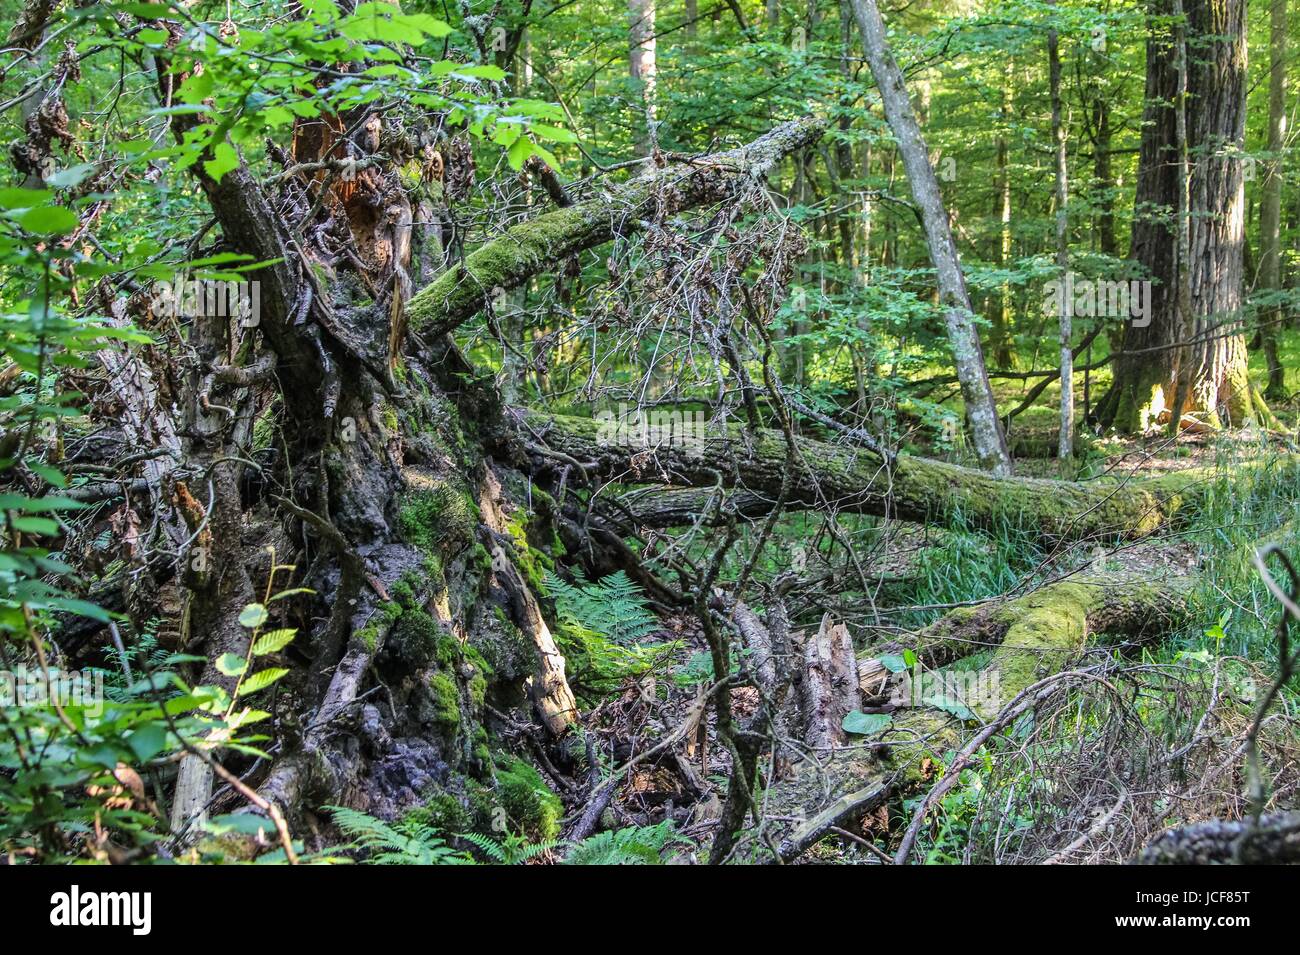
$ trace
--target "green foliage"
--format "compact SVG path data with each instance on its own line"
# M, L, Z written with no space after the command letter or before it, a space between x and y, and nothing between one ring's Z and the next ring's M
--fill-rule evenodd
M560 844L553 840L534 843L522 836L515 834L506 834L500 841L479 833L462 833L460 837L481 851L492 862L503 865L516 865L525 863L556 848Z
M382 865L456 865L473 863L466 853L450 848L436 830L423 822L410 816L393 826L363 812L339 806L329 806L332 820L351 841L350 848L363 853L365 862Z
M520 832L532 839L544 842L558 837L563 808L558 796L549 788L535 768L521 759L503 755L497 757L495 772L497 796L510 824L516 832Z
M545 578L547 591L555 600L560 617L615 643L632 644L642 640L657 629L659 624L636 585L620 570L595 582L586 581L579 570L576 575L576 584L570 584L550 573Z
M565 856L563 862L570 865L662 865L662 852L668 844L684 841L677 834L671 819L653 826L624 828L614 831L604 831L573 845Z

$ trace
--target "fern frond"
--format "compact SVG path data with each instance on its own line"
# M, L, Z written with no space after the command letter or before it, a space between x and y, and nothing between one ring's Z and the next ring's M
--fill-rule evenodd
M471 832L469 833L459 833L458 836L478 849L491 860L501 864L506 863L506 853L504 847L495 840L480 833Z
M394 826L363 812L345 807L329 806L333 820L340 830L352 840L351 847L366 852L367 862L383 865L421 865L464 864L471 861L466 855L449 847L436 831L421 823L404 823Z
M595 582L588 581L578 571L575 585L548 573L545 579L547 590L554 597L558 612L564 618L616 643L636 643L659 629L659 621L650 610L638 587L620 570Z
M681 840L677 835L672 822L668 820L655 826L627 828L599 833L573 845L562 863L570 865L662 865L661 852L668 843Z

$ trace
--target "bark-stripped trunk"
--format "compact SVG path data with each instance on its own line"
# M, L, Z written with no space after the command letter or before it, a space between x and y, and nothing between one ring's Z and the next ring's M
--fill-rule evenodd
M924 223L930 256L935 267L940 303L943 308L955 367L960 381L973 446L982 466L998 474L1010 474L1012 466L986 370L984 357L953 235L938 183L905 86L903 75L886 42L884 25L874 0L852 0L866 55L907 174L914 199Z

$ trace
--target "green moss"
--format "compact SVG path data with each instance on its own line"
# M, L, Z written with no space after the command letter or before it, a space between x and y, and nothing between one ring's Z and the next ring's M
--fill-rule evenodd
M430 797L424 804L405 813L404 820L425 825L441 834L447 835L465 832L471 828L473 822L470 811L455 795L449 792L443 792Z
M454 728L461 723L459 690L453 677L445 672L439 671L431 675L428 681L428 685L434 708L433 716L434 722L445 729Z
M515 562L529 586L536 593L545 593L544 580L546 572L553 572L555 568L553 559L543 551L533 545L529 538L527 518L521 511L520 515L507 523L507 530L514 544Z
M460 660L462 656L458 640L451 634L443 631L436 640L435 659L440 667L446 669L453 668Z
M475 711L481 710L485 704L487 686L487 682L483 673L477 671L469 678L468 691L471 703Z
M355 638L362 641L370 653L374 653L377 647L380 636L391 628L403 616L403 609L400 603L393 601L380 604L366 625L355 633Z
M383 423L389 433L397 433L400 429L399 415L396 407L392 404L384 403L381 414Z
M994 654L988 668L998 674L998 699L982 701L975 708L981 717L989 719L1023 690L1048 674L1057 672L1084 649L1088 634L1087 620L1089 611L1099 603L1100 587L1086 583L1060 582L1044 588L1007 606L1002 612L1012 616L1012 622L1001 645Z
M442 629L436 620L423 608L413 608L403 613L394 628L389 643L395 653L405 662L416 668L428 667L440 658L444 637L451 639Z
M473 539L473 530L477 520L477 507L467 494L446 484L431 489L418 491L407 495L399 506L398 519L403 538L429 555L435 555L440 548L463 546Z
M535 842L558 838L563 808L558 796L547 786L536 769L522 760L512 757L503 757L497 760L496 773L497 795L510 823Z

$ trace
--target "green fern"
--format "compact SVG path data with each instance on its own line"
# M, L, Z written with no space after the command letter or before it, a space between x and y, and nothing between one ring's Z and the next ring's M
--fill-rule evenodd
M671 819L657 825L645 827L631 827L618 830L601 832L574 845L562 863L570 865L662 865L661 853L664 847L671 842L682 840L677 836Z
M338 806L329 806L333 821L352 840L351 848L365 851L367 863L383 865L443 865L472 864L473 860L467 854L449 847L437 831L425 824L411 819L392 825L360 811Z
M458 836L478 849L493 862L502 865L517 865L522 864L557 847L559 843L553 840L549 840L538 843L531 843L525 837L508 833L501 842L480 833L462 833Z
M658 629L659 623L636 585L621 570L593 582L588 581L579 571L576 575L576 584L570 584L550 573L545 576L546 589L555 599L558 612L562 618L616 643L627 644L639 642Z

